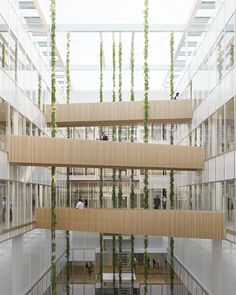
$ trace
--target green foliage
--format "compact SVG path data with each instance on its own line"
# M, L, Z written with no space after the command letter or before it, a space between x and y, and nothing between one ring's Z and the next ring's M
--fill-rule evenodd
M121 102L122 100L122 56L123 52L122 43L120 39L119 44L118 57L119 73L118 92L118 101ZM118 235L118 248L119 254L118 265L119 281L119 285L121 289L122 281L122 261L121 257L122 253L122 235ZM122 208L122 170L120 169L118 169L118 208ZM122 136L121 132L122 130L120 125L118 128L118 141L121 141L122 139L121 134Z
M174 36L173 31L170 35L170 99L173 100L174 98ZM171 259L170 266L170 279L171 295L175 294L174 293L174 238L170 236L169 242L169 246ZM170 172L170 191L169 195L170 203L170 208L174 210L174 198L175 200L174 191L174 172L172 169ZM174 143L174 138L173 131L174 127L175 126L171 125L170 134L170 144L173 145Z
M100 96L100 102L103 102L103 53L104 55L103 50L103 42L101 39L100 44L100 90L99 94L100 92L99 98Z
M100 85L99 96L99 100L102 104L103 100L103 62L104 64L103 56L104 58L103 45L102 36L101 34L100 45ZM103 242L104 242L102 233L100 233L100 262L99 266L100 270L100 277L101 289L103 286L103 257L104 247ZM99 194L99 202L100 208L103 208L103 170L104 169L100 168L100 175Z
M56 167L51 167L51 282L52 294L55 295L57 294L57 282L56 263L56 214L55 210L56 204L56 181L55 177L56 171Z
M149 2L148 0L144 0L144 143L148 143L149 132L148 128L149 112L149 67L148 63L149 43L149 24L148 20L149 14ZM148 238L149 237L145 236L144 243L144 284L145 282L144 291L144 295L147 295L148 291L148 287L147 283L148 277L148 260L147 258ZM148 179L148 170L145 170L144 177L144 208L147 209L149 208L149 202Z
M134 188L134 171L135 170L131 169L131 173L130 180L131 181L130 186L130 208L133 209L134 207L134 201L135 197Z
M171 291L171 295L174 295L174 275L175 277L174 272L174 238L172 237L171 236L169 240L170 256L170 283Z
M69 283L70 275L70 261L69 263L70 257L70 233L67 229L66 234L66 295L70 295L70 287Z
M116 100L116 94L115 90L116 84L116 47L115 42L113 39L112 50L112 70L113 74L112 79L113 83L112 90L112 101L115 102Z
M67 45L66 64L66 86L67 91L66 92L67 96L66 98L67 104L69 104L71 99L71 88L70 69L70 33L67 33ZM70 286L69 284L70 274L70 232L66 230L66 295L70 295ZM66 207L70 207L70 169L71 168L67 167L67 179L66 183L67 183L66 203ZM70 129L68 126L67 131L67 138L70 138Z
M134 281L135 265L134 249L134 235L131 235L130 239L131 243L131 285L133 286L131 286L133 289L134 285Z
M149 196L148 181L148 170L145 170L144 173L144 196L143 205L144 209L149 209Z
M121 289L122 283L122 261L121 256L122 258L121 254L122 256L122 235L120 235L118 236L119 252L119 258L118 265L119 281L119 285Z
M51 137L56 137L56 0L51 0L51 40L51 103L52 107L51 118ZM51 170L51 244L52 242L51 249L51 287L52 295L57 295L57 283L56 262L56 214L55 210L56 204L56 178L55 180L56 172L56 167L52 167Z
M99 191L99 202L100 208L103 208L103 170L104 169L100 168L100 176Z
M117 262L116 251L116 235L113 235L112 238L112 255L113 271L113 284L115 288L116 277L115 279L116 267Z
M67 33L67 45L66 62L66 91L67 89L66 93L67 95L66 99L67 103L70 103L71 97L71 85L70 68L70 33Z
M113 74L112 79L113 82L112 87L112 101L115 102L116 100L116 90L115 92L116 86L116 46L114 38L114 32L113 34L112 54L112 70ZM116 277L115 276L117 263L116 248L116 235L113 234L112 239L112 254L113 274L113 286L114 290L115 288ZM112 169L112 204L113 208L117 208L116 191L116 169ZM112 140L115 141L116 139L116 128L117 127L113 126L112 133Z
M144 18L144 142L147 143L148 141L148 137L149 133L148 128L149 106L149 70L148 59L149 39L149 25L148 21L149 11L149 1L147 0L143 0L145 1Z
M15 82L17 82L18 76L18 44L16 40L15 47Z
M42 78L40 74L38 74L38 107L41 108L41 104L42 90Z
M5 63L6 53L5 44L3 41L2 48L2 57L1 62L2 68L5 68Z
M104 243L103 235L104 234L100 233L100 260L99 267L100 279L101 289L103 286L103 256L104 248L103 241Z
M171 32L170 37L170 78L169 76L170 82L170 99L174 99L174 36L173 32Z
M131 77L131 83L130 96L130 100L133 101L135 100L134 85L134 46L134 33L132 34L131 45L130 61ZM134 196L135 198L134 189L134 171L135 170L131 169L131 179L130 198L130 207L133 208L134 208ZM131 128L131 132L130 137L131 142L134 142L134 127L132 124ZM132 235L131 238L132 240ZM132 242L131 245L132 247ZM131 251L132 253L132 248ZM132 260L132 257L131 258Z
M144 294L147 294L148 292L148 256L147 252L148 244L148 238L149 237L145 236L144 241L144 285L145 283L144 288Z
M221 80L222 76L223 62L223 54L221 44L220 42L217 47L217 66L218 76L218 80Z
M56 136L56 87L56 0L51 0L51 24L52 22L51 29L51 103L52 107L51 118L51 136L54 137Z
M230 51L229 49L230 55L230 66L233 66L234 62L234 42L231 42L230 47Z

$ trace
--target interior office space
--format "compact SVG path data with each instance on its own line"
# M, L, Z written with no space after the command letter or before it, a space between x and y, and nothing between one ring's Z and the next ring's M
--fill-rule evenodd
M0 227L0 294L5 295L65 295L121 294L194 295L230 295L235 293L236 249L236 214L235 185L236 171L235 126L236 122L235 49L236 0L183 0L179 1L153 0L124 1L92 0L1 0L0 11Z

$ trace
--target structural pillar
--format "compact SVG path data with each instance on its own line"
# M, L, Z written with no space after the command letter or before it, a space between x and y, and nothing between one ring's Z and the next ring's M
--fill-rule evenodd
M222 241L218 240L212 240L212 269L211 267L212 275L212 286L213 290L212 294L217 295L221 295L223 294L222 289Z

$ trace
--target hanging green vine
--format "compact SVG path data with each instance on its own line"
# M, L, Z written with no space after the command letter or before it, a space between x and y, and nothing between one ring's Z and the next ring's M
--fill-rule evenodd
M133 101L135 100L134 85L134 33L132 33L131 46L130 60L131 78L131 85L130 96L130 100ZM134 284L134 278L135 266L134 247L134 235L131 235L130 239L131 243L131 286L133 290ZM131 169L130 184L131 184L130 191L130 208L133 209L134 207L134 200L135 196L134 191L134 171L135 170ZM131 129L130 138L131 142L134 142L134 127L132 124Z
M115 37L113 32L112 56L112 70L113 74L112 79L112 101L115 102L116 100L116 90L115 92L116 84L116 50ZM113 274L113 284L114 292L115 294L116 272L117 259L116 254L116 236L117 235L113 234L112 239L112 254ZM113 169L112 174L112 204L113 208L117 208L116 191L116 169ZM113 126L112 133L112 140L115 141L116 139L116 128L117 127Z
M149 25L148 21L149 13L149 2L148 0L144 0L144 143L148 143L149 132L148 128L149 110L149 67L148 63L149 41ZM147 253L148 243L148 238L149 237L145 236L144 241L144 284L145 282L144 290L144 294L146 295L148 292L148 287L147 283L148 279L148 257ZM148 170L145 170L144 175L144 208L147 209L149 208L149 201L148 178Z
M15 47L15 82L17 82L18 76L18 44L16 40Z
M3 41L2 48L2 55L1 62L2 68L5 68L5 64L6 54L5 44Z
M118 97L120 103L122 100L122 47L121 36L120 34L119 49L118 53L119 61L119 78ZM121 288L122 282L122 261L121 257L122 253L122 235L119 235L118 237L119 257L118 265L119 277L119 284ZM122 171L120 168L118 171L118 208L122 208ZM118 141L121 141L122 139L122 128L123 127L119 126L118 131Z
M171 100L175 99L174 96L174 35L172 32L170 35L170 98ZM170 237L169 241L170 255L170 279L171 295L175 294L174 293L174 238ZM174 172L172 169L170 172L170 192L169 196L170 202L170 208L174 210ZM172 145L174 144L174 140L173 131L174 127L175 126L171 125L170 132L170 144Z
M103 49L103 45L102 36L101 34L100 47L100 85L99 96L99 100L102 104L103 100L103 62L104 64L103 56L104 54ZM99 265L100 271L100 277L101 289L103 286L103 260L104 244L103 233L100 233L100 267ZM104 169L100 168L100 176L99 195L99 202L100 208L103 208L103 170Z
M221 80L222 76L223 62L223 54L221 45L221 41L220 41L217 46L217 65L218 77L218 81Z
M52 107L51 118L51 137L56 137L56 79L56 0L51 0L51 7L50 5L51 11L51 103ZM56 204L56 167L52 167L51 170L51 281L52 295L57 295L57 283L56 262L56 214L55 210Z
M71 88L70 67L70 33L67 33L67 44L66 65L66 88L67 100L67 104L69 104L71 99ZM69 295L70 293L70 287L69 283L70 275L70 232L68 229L66 232L66 294ZM67 179L66 184L67 182L66 201L66 207L70 207L70 169L71 168L67 167ZM70 138L71 136L70 128L68 126L67 131L67 138Z
M42 89L42 78L40 74L38 74L38 106L39 110L41 107L41 103Z

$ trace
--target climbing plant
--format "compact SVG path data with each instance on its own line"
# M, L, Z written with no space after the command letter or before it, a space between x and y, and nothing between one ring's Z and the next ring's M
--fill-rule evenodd
M222 76L223 62L223 55L221 43L220 41L217 46L217 68L218 76L218 80L221 80Z
M51 118L51 137L56 137L56 79L56 0L51 0L50 11L51 9L51 103L52 107ZM56 262L56 213L55 209L56 205L56 168L54 165L51 169L51 281L52 295L57 295L57 283Z
M119 78L118 93L118 97L120 103L122 100L122 47L121 36L120 34L119 49L118 53L119 71ZM121 257L122 251L122 235L119 235L118 237L119 257L118 265L119 277L119 284L121 287L122 281L122 261ZM118 208L122 208L122 171L120 168L118 171ZM122 139L122 129L120 125L118 128L118 141L121 141Z
M15 45L15 58L14 56L15 60L15 80L17 83L18 73L18 44L16 40Z
M112 52L112 73L113 71L112 80L112 101L115 102L116 100L116 54L116 50L115 37L113 32ZM113 234L112 239L112 253L113 273L113 286L115 290L116 275L115 277L117 261L116 254L116 236L117 235ZM116 169L113 169L112 174L112 204L113 208L117 208L116 195ZM117 127L113 126L112 133L112 140L115 141L116 139L116 128Z
M71 99L71 88L70 67L70 33L67 33L67 44L66 65L66 96L67 104L69 104ZM70 293L70 287L69 283L70 275L70 232L68 229L66 232L66 294L69 295ZM70 169L71 168L67 167L67 179L66 184L67 182L66 201L66 207L70 207ZM71 138L70 133L71 135L70 129L71 128L67 127L67 138Z
M135 99L134 86L134 33L132 33L131 46L130 60L131 80L130 99L132 101L136 100ZM132 289L134 285L134 276L135 266L134 247L134 235L131 235L130 239L131 243L131 279ZM131 185L130 190L130 208L133 209L134 207L134 199L135 195L134 192L134 171L135 170L131 169L130 184ZM131 142L134 142L134 127L132 124L131 129L130 138Z
M170 35L170 78L169 76L170 82L170 99L172 100L176 99L174 97L174 36L173 31ZM170 279L171 295L175 294L174 293L174 238L170 237L169 241L170 255ZM172 169L170 172L170 191L169 195L170 203L170 208L174 210L174 172ZM173 131L174 127L175 126L171 125L170 132L170 144L172 145L174 144L174 140Z
M5 44L3 41L2 48L2 55L1 62L2 68L5 68L5 63L6 53Z
M41 102L42 90L42 78L40 74L38 74L38 106L40 110L41 106Z
M149 110L149 67L148 63L149 41L149 24L148 20L149 14L149 2L148 0L144 0L144 143L147 143L148 141L149 132L148 128ZM144 241L144 284L145 282L144 289L144 294L146 295L148 292L148 287L147 283L148 277L148 257L147 253L148 243L148 238L149 237L145 236ZM148 170L145 170L144 175L144 208L147 209L149 208L149 201L148 178Z
M192 187L190 184L189 191L189 210L192 210ZM192 146L192 137L191 128L191 124L189 124L189 145ZM189 92L190 98L192 101L192 81L191 79L189 86Z
M102 104L103 100L103 62L104 64L103 56L104 54L103 49L103 45L102 36L101 34L100 45L100 85L99 96L99 100ZM103 260L104 244L103 233L100 233L100 267L99 265L100 271L100 278L101 288L103 285ZM103 208L103 170L104 169L100 168L100 176L99 195L99 202L100 208Z

